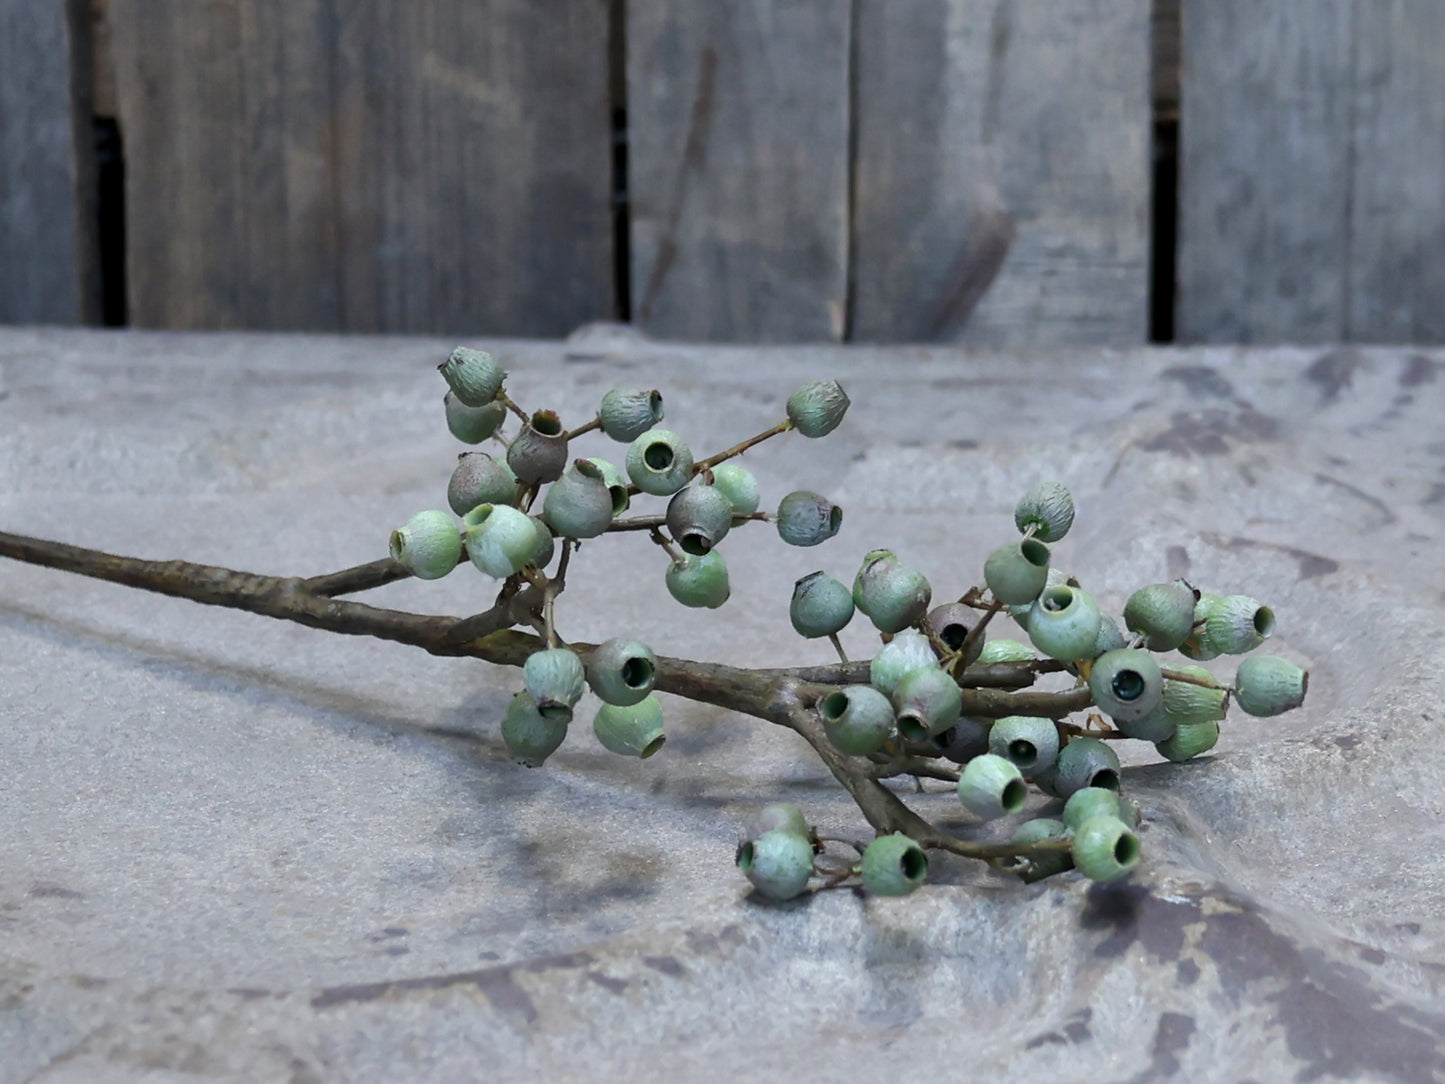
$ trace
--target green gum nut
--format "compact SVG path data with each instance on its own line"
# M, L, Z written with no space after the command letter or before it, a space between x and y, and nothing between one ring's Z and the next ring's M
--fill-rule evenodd
M1118 818L1120 814L1121 800L1117 792L1106 788L1086 787L1072 793L1067 800L1062 815L1063 822L1070 829L1076 832L1087 820L1100 815Z
M1195 661L1208 661L1217 657L1222 653L1208 640L1207 619L1210 612L1223 600L1221 596L1208 593L1201 593L1195 606L1192 632L1178 648L1181 654Z
M819 701L818 708L827 736L834 746L847 755L862 756L879 751L894 732L895 722L893 708L888 698L871 686L858 685L844 687L830 692Z
M1057 796L1067 798L1077 791L1086 787L1096 787L1118 791L1120 783L1118 757L1106 743L1096 738L1075 737L1060 751L1050 784Z
M754 840L745 842L737 849L736 864L761 895L777 900L791 899L805 891L813 870L813 848L808 839L792 831L775 829L763 833Z
M915 630L908 629L900 632L887 644L881 648L870 664L870 683L886 696L891 696L898 684L906 674L920 668L939 668L939 660L927 638Z
M925 620L936 636L952 651L959 651L964 645L970 632L977 624L979 619L977 611L960 603L948 603L935 608L929 612ZM985 640L981 636L976 638L961 662L965 668L978 660L984 647Z
M750 825L749 838L755 839L768 831L777 830L789 831L806 839L811 838L812 830L802 810L795 804L783 802L767 804L753 818Z
M733 513L731 501L714 486L698 479L672 496L666 512L667 526L673 538L684 552L697 556L705 555L730 531Z
M1106 652L1126 647L1127 640L1114 619L1105 615L1101 617L1100 629L1089 657L1096 659Z
M1035 538L1026 538L996 549L985 562L984 571L985 583L998 601L1012 605L1023 605L1032 603L1044 589L1047 580L1050 555L1047 545Z
M776 528L783 541L790 545L802 547L815 546L833 537L841 527L843 510L821 495L808 491L796 491L785 496L779 504L776 519Z
M976 661L981 664L989 664L1000 662L1033 661L1037 658L1033 649L1019 641L1006 638L1000 638L985 642Z
M491 354L468 347L457 347L448 360L438 367L445 380L463 405L471 407L482 407L494 400L501 388L507 374L496 361Z
M1118 728L1128 736L1156 743L1166 741L1174 735L1180 725L1222 720L1226 713L1228 693L1207 670L1196 666L1180 667L1181 673L1204 680L1210 684L1204 685L1165 678L1160 705L1147 716L1139 720L1118 723Z
M674 433L663 429L651 429L634 439L628 448L625 462L627 474L640 491L653 495L669 496L683 487L692 476L693 458L688 445Z
M659 391L639 388L615 388L604 394L599 410L599 418L604 433L613 440L624 443L629 443L657 425L662 420L664 415L662 395Z
M720 551L713 550L703 556L685 555L682 561L670 564L666 573L666 585L670 594L682 605L695 608L718 608L726 602L730 594L728 570Z
M1092 597L1079 588L1061 585L1045 589L1029 612L1027 631L1035 647L1044 654L1057 660L1067 662L1087 657L1097 641L1102 615Z
M643 700L652 690L655 678L656 657L648 646L635 639L619 637L606 641L593 650L585 668L587 682L595 694L606 703L618 706L630 706Z
M503 719L501 729L503 739L513 759L528 767L538 767L561 745L566 736L571 717L570 711L562 715L543 715L530 695L521 691L512 698Z
M507 505L483 504L469 511L464 518L466 549L473 564L482 572L496 579L505 579L533 560L539 545L539 527L536 521L517 509Z
M661 704L655 695L650 694L639 702L629 705L601 704L594 718L593 728L598 741L612 753L646 759L660 750L665 742Z
M431 510L418 513L390 534L389 549L391 558L404 566L417 578L427 580L440 578L453 570L460 559L462 548L461 534L452 517L444 511Z
M892 552L887 550L874 550L867 554L853 585L854 603L882 633L896 633L918 622L927 612L931 598L931 586L922 574L902 564Z
M618 516L627 511L630 505L629 482L617 466L607 460L597 457L588 457L588 462L592 463L599 471L612 499L613 515Z
M1010 716L998 719L991 727L989 735L989 751L1012 762L1025 777L1053 768L1060 750L1060 742L1057 727L1052 719L1039 717Z
M1047 841L1068 839L1071 833L1063 821L1052 818L1036 818L1021 825L1011 838L1011 842L1017 844L1030 844ZM1065 871L1073 867L1072 854L1067 850L1039 851L1026 857L1028 867L1026 874L1029 880L1036 880Z
M537 536L537 543L529 562L540 570L545 568L550 562L555 552L555 538L550 528L540 516L531 516L530 518L536 528Z
M1123 614L1126 626L1131 630L1146 637L1145 645L1150 651L1163 652L1177 649L1190 635L1193 629L1195 608L1198 600L1195 590L1185 580L1179 579L1169 583L1151 584L1137 590L1127 600Z
M571 468L549 487L544 501L543 519L558 536L576 539L589 539L603 534L611 524L613 516L613 498L599 468L587 459L578 459Z
M989 752L989 743L993 720L964 716L960 716L953 726L934 738L934 743L939 751L939 755L955 763L965 764L980 755Z
M1007 758L988 753L974 758L964 766L957 787L957 793L962 804L977 816L986 820L1018 812L1027 800L1027 787L1018 768Z
M1237 671L1234 683L1234 699L1244 711L1251 715L1264 717L1277 715L1301 706L1307 690L1309 673L1280 657L1271 655L1250 656L1242 661Z
M1182 763L1206 752L1213 748L1218 740L1220 732L1218 722L1213 720L1205 720L1197 722L1181 723L1171 737L1155 744L1156 750L1167 759L1176 763Z
M1137 720L1149 715L1161 703L1164 681L1158 662L1146 650L1121 648L1103 653L1094 662L1088 679L1095 706L1117 722Z
M1115 880L1127 875L1137 864L1140 852L1138 836L1117 816L1100 815L1089 819L1075 831L1071 852L1075 867L1089 879L1102 882Z
M924 667L908 673L896 685L891 698L899 733L909 740L922 741L940 734L955 724L960 715L962 704L960 688L951 676L938 667Z
M1223 654L1244 654L1259 646L1274 630L1275 620L1272 610L1247 596L1236 595L1225 597L1212 607L1206 618L1206 632L1210 646Z
M856 610L851 593L845 585L820 570L812 573L796 581L790 604L790 620L794 630L806 638L817 638L835 634L848 624Z
M479 407L471 407L461 402L454 391L449 391L444 398L444 407L447 426L452 435L462 442L472 444L480 443L493 435L501 425L506 415L506 408L501 402L491 401Z
M805 437L820 438L833 431L841 422L850 404L850 400L839 383L834 380L822 380L810 383L794 391L787 400L786 413L794 428Z
M1027 491L1017 504L1014 517L1017 528L1021 533L1033 528L1035 538L1047 543L1057 542L1069 531L1074 518L1074 504L1069 490L1060 483L1052 481L1038 484Z
M525 689L534 702L539 713L551 717L566 715L570 719L572 708L581 697L585 686L585 677L583 664L575 652L563 647L535 652L526 659L523 672Z
M863 887L871 894L883 896L904 896L910 894L927 880L928 860L925 850L912 839L900 832L875 838L865 849L861 864Z
M713 485L728 498L736 515L751 515L757 511L760 501L758 484L752 473L742 466L732 463L722 463L712 468Z
M511 504L515 501L518 485L517 477L508 465L484 452L465 452L460 455L448 485L448 504L457 515L464 516L480 504Z
M535 413L512 441L507 452L507 463L520 480L533 486L555 481L561 477L567 465L568 453L568 440L558 414L549 410L542 410Z

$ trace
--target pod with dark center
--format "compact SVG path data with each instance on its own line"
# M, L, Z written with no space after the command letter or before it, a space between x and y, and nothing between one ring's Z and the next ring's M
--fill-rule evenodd
M917 842L902 833L895 833L875 838L864 851L860 869L864 890L874 895L898 897L910 894L926 881L928 870L928 855Z
M448 359L438 367L445 380L462 404L469 407L482 407L494 400L502 387L507 373L490 353L467 347L457 347Z
M902 564L892 552L887 550L874 550L867 554L853 584L853 596L856 607L866 615L881 632L892 634L917 623L927 612L931 598L931 585L921 573Z
M990 751L990 737L993 720L960 715L953 726L934 737L934 744L942 757L954 763L965 764L978 756Z
M1179 673L1201 680L1204 684L1165 678L1159 705L1145 717L1135 720L1115 720L1117 728L1129 737L1156 743L1166 741L1174 735L1180 725L1192 725L1204 722L1218 722L1225 717L1228 693L1207 670L1196 666L1179 667Z
M629 443L657 425L664 417L662 394L656 389L629 388L614 388L604 395L599 411L599 418L603 432L615 441Z
M787 400L786 409L787 416L795 429L805 437L818 438L832 432L841 422L850 404L850 400L839 383L834 380L823 380L813 382L795 390Z
M848 755L863 756L879 751L894 734L895 722L893 707L888 698L871 686L855 685L837 689L823 696L817 707L828 738L838 750Z
M601 704L594 718L594 733L600 743L613 753L647 759L659 751L665 742L661 705L656 696L651 693L636 703L629 705Z
M720 552L715 549L703 556L685 555L682 561L670 563L665 578L667 589L677 602L689 607L714 609L723 605L730 596L730 583L726 564Z
M619 637L606 641L593 650L586 665L586 679L593 692L606 703L627 707L642 700L652 691L655 677L656 657L646 644L633 638Z
M587 458L599 471L612 499L613 517L622 515L630 506L629 481L617 466L608 460L593 456Z
M1052 790L1060 797L1066 798L1084 787L1098 787L1118 791L1120 782L1118 757L1106 743L1096 738L1086 737L1075 737L1061 750L1051 780Z
M913 629L904 629L880 649L870 664L870 683L886 696L891 696L897 685L908 673L920 668L939 668L939 660L927 637Z
M668 529L680 549L689 554L703 556L725 537L731 528L733 511L732 504L726 495L698 478L673 495L668 504L666 518Z
M1217 743L1220 733L1218 722L1214 720L1201 720L1196 722L1183 722L1178 725L1173 735L1166 740L1155 743L1156 750L1170 762L1181 763L1203 754L1213 748Z
M572 709L581 697L585 686L584 666L577 654L566 647L536 651L526 659L523 671L525 689L532 698L539 713L548 717L565 715L570 718Z
M952 651L959 651L964 645L971 630L978 624L979 612L960 603L948 603L935 608L928 613L925 621L940 641ZM985 641L981 635L975 639L961 662L962 667L968 666L978 659Z
M459 458L448 485L448 504L457 515L464 516L480 504L514 504L519 480L508 465L484 452L464 452Z
M989 736L989 751L1010 760L1024 776L1031 776L1052 768L1056 762L1060 747L1058 731L1052 719L1040 717L1008 716L999 719L992 725Z
M517 509L506 505L483 504L469 511L464 518L466 550L473 564L482 572L496 579L505 579L532 561L538 549L539 529L536 521Z
M750 471L740 465L733 463L721 463L711 469L714 487L728 497L735 515L751 515L757 511L760 503L760 495L757 481Z
M479 407L471 407L461 402L454 391L449 391L444 399L445 416L449 431L460 441L471 444L479 443L489 438L498 430L506 416L506 408L502 403L494 401L488 402Z
M761 895L778 900L791 899L805 892L813 870L813 844L804 836L784 829L773 829L739 846L735 863Z
M597 537L605 532L612 522L614 502L599 466L586 459L577 459L573 466L548 488L543 507L543 518L558 536L582 539Z
M1236 595L1223 598L1211 608L1205 620L1206 631L1209 645L1223 654L1244 654L1261 645L1274 632L1275 620L1272 610L1249 596Z
M1015 511L1015 523L1021 534L1033 529L1033 537L1047 543L1057 542L1069 531L1074 518L1074 506L1070 492L1065 486L1055 481L1039 483L1027 491L1017 504Z
M1063 821L1053 818L1035 818L1024 823L1013 835L1010 841L1016 844L1032 844L1048 841L1062 841L1071 839L1072 832ZM1059 849L1037 851L1025 857L1025 868L1020 872L1028 880L1038 880L1070 869L1074 865L1070 850Z
M542 410L535 413L513 440L507 451L507 462L520 481L535 485L552 482L561 477L568 463L568 441L566 433L557 414L549 410Z
M986 584L997 600L1009 605L1024 605L1032 603L1046 586L1050 556L1048 546L1035 538L1027 538L996 549L985 561L984 576Z
M1085 822L1075 831L1071 851L1075 867L1089 879L1101 882L1112 881L1126 876L1137 864L1140 852L1138 837L1122 820L1115 816L1099 815Z
M1234 685L1234 700L1248 714L1263 717L1273 716L1299 707L1302 703L1308 687L1308 673L1287 660L1273 655L1257 655L1244 659L1237 670Z
M937 667L924 667L910 672L899 681L891 697L899 733L909 740L922 741L941 733L954 725L960 715L962 704L960 687L949 674Z
M628 448L625 465L628 476L639 490L652 495L669 496L683 487L692 476L694 461L688 445L676 434L664 429L651 429L634 439Z
M1175 650L1188 638L1193 629L1195 607L1198 600L1197 592L1185 581L1181 579L1168 583L1151 584L1137 590L1127 600L1123 615L1126 625L1130 630L1145 636L1145 645L1150 651L1161 652Z
M566 736L572 712L548 715L540 712L536 703L527 692L518 692L507 707L501 726L502 737L512 758L527 767L538 767L561 745Z
M833 537L841 527L844 511L825 497L810 491L795 491L785 496L779 504L776 520L777 531L784 542L792 546L808 547L817 545Z
M1061 585L1045 589L1029 611L1027 631L1035 647L1049 657L1066 662L1088 657L1097 641L1102 615L1092 597L1081 589Z
M390 556L418 578L427 580L440 578L452 571L460 560L462 549L461 533L452 517L444 511L428 510L417 514L391 533L389 544Z
M1103 815L1118 817L1121 809L1121 800L1117 791L1096 787L1086 787L1074 792L1067 800L1062 815L1063 822L1072 830L1077 831L1083 823L1094 816Z
M964 766L957 787L958 796L963 805L980 818L987 820L1018 812L1027 801L1027 787L1018 768L1006 758L987 753L973 759Z
M790 620L796 632L808 639L834 635L849 623L855 611L855 606L849 589L839 581L820 570L812 573L796 581L790 605Z
M1161 703L1164 681L1160 667L1152 655L1141 649L1122 648L1104 653L1095 660L1090 671L1089 686L1095 705L1117 722L1139 720L1150 714Z

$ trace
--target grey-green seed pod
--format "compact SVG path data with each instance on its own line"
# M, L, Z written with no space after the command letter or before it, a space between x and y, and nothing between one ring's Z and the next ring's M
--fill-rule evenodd
M1195 607L1197 602L1196 591L1185 581L1180 579L1172 582L1147 585L1134 592L1126 603L1123 616L1128 629L1146 636L1145 646L1151 651L1162 652L1176 649L1188 638L1193 628Z
M789 831L805 838L812 837L812 829L801 809L795 804L783 802L766 804L752 819L749 831L749 838L756 839L767 831L778 830Z
M730 500L735 515L751 515L757 511L760 501L758 483L752 473L742 466L732 463L723 463L711 468L713 485Z
M952 727L935 737L934 742L939 751L939 755L955 763L964 764L988 751L992 724L992 720L961 716Z
M1015 509L1015 522L1019 532L1026 532L1030 527L1034 528L1034 537L1045 543L1055 543L1069 531L1074 518L1074 507L1070 491L1059 482L1045 482L1034 486L1023 495Z
M1211 647L1225 654L1244 654L1259 646L1274 630L1275 620L1272 610L1247 596L1235 595L1226 597L1212 607L1206 619L1206 632Z
M639 702L629 705L601 704L595 716L593 726L595 736L602 745L613 753L647 759L661 749L665 742L662 709L655 695L650 694Z
M390 534L389 549L391 558L404 566L417 578L427 580L440 578L452 571L460 560L462 548L461 533L450 515L443 511L431 510L418 513Z
M1100 787L1117 791L1119 787L1119 761L1117 755L1101 740L1088 737L1075 737L1060 752L1052 781L1053 790L1058 796L1066 798L1084 787Z
M870 683L886 696L891 696L897 685L905 675L921 667L939 668L939 660L927 638L915 630L907 629L900 632L887 644L881 648L870 664Z
M536 412L512 441L507 452L507 463L521 481L534 485L552 482L561 477L568 463L568 442L566 433L557 414L549 409Z
M563 715L541 715L531 696L525 692L519 692L513 697L504 716L501 727L502 736L510 754L518 762L529 767L538 767L561 745L566 736L571 717L570 711Z
M465 443L476 444L488 439L498 430L506 416L506 408L502 403L494 401L486 403L480 407L471 407L461 402L454 391L449 391L444 398L445 415L449 431L459 440Z
M661 429L652 429L635 438L628 448L626 459L626 470L633 484L644 493L660 496L669 496L684 486L692 476L693 458L688 445L674 433Z
M925 620L938 638L952 651L958 651L963 647L971 630L977 625L979 618L977 611L960 603L947 603L931 610ZM977 637L960 663L965 667L971 665L978 659L984 647L985 639Z
M1088 656L1097 639L1102 616L1092 597L1079 588L1059 586L1045 589L1031 609L1027 629L1030 639L1039 651L1054 659L1067 662Z
M1272 655L1260 655L1247 658L1241 662L1236 674L1234 685L1234 699L1244 711L1252 715L1264 717L1277 715L1300 706L1307 691L1308 673L1283 658Z
M591 654L586 665L586 679L593 692L606 703L621 706L629 706L643 700L653 689L656 663L655 655L647 645L635 639L619 637L601 643Z
M622 514L628 510L630 503L629 482L617 466L607 460L597 457L588 457L588 462L592 463L599 471L612 499L614 517Z
M1176 763L1181 763L1200 755L1214 747L1220 734L1218 722L1213 720L1206 720L1198 722L1180 723L1173 736L1166 740L1155 744L1156 750L1167 759Z
M540 570L547 567L555 553L555 538L550 528L540 516L529 516L536 528L537 534L537 543L529 562Z
M833 537L840 528L843 517L843 510L821 495L808 491L795 491L785 496L780 503L776 519L777 531L784 542L792 546L807 547L817 545Z
M1011 838L1011 842L1018 844L1031 844L1048 840L1063 840L1071 837L1071 830L1060 820L1052 818L1036 818L1023 824ZM1024 875L1030 880L1038 880L1070 869L1073 865L1072 854L1066 850L1039 851L1026 857L1028 865Z
M451 477L448 487L448 504L457 515L464 516L480 504L513 504L517 495L518 483L516 476L508 465L484 452L466 452L459 456L458 464Z
M1117 792L1106 788L1094 787L1086 787L1074 792L1067 800L1062 815L1063 823L1076 833L1083 823L1094 816L1103 815L1118 818L1122 802Z
M813 848L808 839L790 831L774 829L739 846L735 863L761 894L772 899L785 900L793 898L805 891L813 870Z
M830 692L820 700L818 708L827 736L836 748L847 755L864 756L879 751L894 732L895 723L893 708L888 698L871 686L858 685L844 687Z
M437 367L461 403L470 407L481 407L494 400L501 388L507 374L489 353L466 347L457 347L447 361Z
M544 501L543 516L550 528L559 536L580 539L597 537L607 530L613 518L613 499L599 469L586 459L578 459L571 468L549 487Z
M1006 638L1001 638L988 641L984 644L977 660L981 664L991 664L997 662L1024 661L1032 661L1037 658L1033 649L1019 641Z
M1038 717L1011 716L997 719L989 733L989 751L1011 761L1025 777L1050 769L1056 762L1061 747L1058 732L1053 719Z
M666 514L667 526L673 538L684 552L698 556L706 555L731 529L733 509L726 495L699 479L675 493L669 502Z
M1117 723L1119 729L1129 737L1156 743L1166 741L1174 735L1180 725L1222 720L1225 716L1228 690L1219 686L1210 672L1198 666L1180 667L1181 673L1208 681L1210 685L1202 685L1165 678L1160 704L1148 715L1138 720Z
M833 431L842 420L851 401L836 380L823 380L810 383L794 391L786 403L786 413L794 428L805 437L814 438L822 437Z
M466 546L471 561L481 572L498 579L505 579L533 560L538 548L538 524L524 513L507 505L483 504L469 511L464 518Z
M1195 606L1192 631L1178 649L1180 653L1196 661L1208 661L1217 657L1222 653L1208 640L1207 619L1210 612L1223 601L1221 596L1202 592Z
M525 689L534 702L539 713L551 717L565 715L570 718L572 709L581 697L585 686L584 667L576 653L565 647L536 651L526 659L523 672Z
M904 896L910 894L926 881L928 868L928 859L925 850L902 832L878 837L868 845L864 852L861 864L861 872L864 889L869 893L882 896Z
M1046 584L1050 554L1048 546L1034 538L1029 538L997 548L984 563L984 578L988 587L998 601L1012 605L1024 605L1032 603L1043 590Z
M1138 862L1140 850L1138 838L1120 818L1109 816L1096 816L1083 824L1075 833L1071 851L1075 867L1089 879L1101 882L1115 880L1127 875Z
M1146 650L1122 648L1104 653L1094 661L1089 678L1089 686L1096 706L1116 721L1133 721L1149 715L1162 701L1163 677L1157 661Z
M951 676L938 667L924 667L906 674L897 684L891 698L900 735L910 740L922 741L939 734L953 726L959 718L962 704L960 688Z
M892 552L887 550L875 550L868 553L853 585L853 596L855 604L881 632L893 634L918 622L927 612L931 598L931 586L922 574L902 564Z
M987 820L1018 812L1027 800L1027 787L1018 768L1006 758L989 753L976 757L965 765L957 785L957 793L963 805L980 818Z
M717 608L724 604L730 595L730 586L727 568L720 551L714 550L703 556L686 555L682 563L670 563L666 575L666 587L677 602L693 608Z
M599 416L604 433L614 440L624 443L629 443L657 425L664 417L662 394L658 391L638 388L615 388L604 394L599 411Z
M1096 659L1106 652L1126 647L1127 641L1114 619L1106 615L1102 615L1099 633L1089 657Z
M844 584L821 571L816 571L796 581L790 604L790 619L795 631L806 638L815 638L837 634L852 619L855 609L850 590Z

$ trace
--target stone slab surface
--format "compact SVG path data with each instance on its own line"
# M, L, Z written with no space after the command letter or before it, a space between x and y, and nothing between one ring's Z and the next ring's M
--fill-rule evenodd
M858 833L863 821L794 736L704 706L669 702L669 744L649 762L622 761L598 747L584 724L543 770L512 766L496 729L517 672L324 633L0 561L0 1082L124 1080L1050 1080L1433 1080L1445 1076L1445 787L1441 665L1445 658L1445 351L1210 348L997 356L946 349L664 347L603 326L558 343L497 342L518 401L582 420L614 383L653 383L667 394L667 423L708 452L768 426L801 380L834 374L855 400L845 427L825 442L790 436L748 457L769 503L793 487L823 490L848 509L842 533L816 550L788 550L764 527L726 542L735 595L718 613L682 612L663 591L661 555L639 536L599 540L580 551L558 621L569 639L636 633L667 653L746 664L827 661L826 646L793 637L785 613L792 580L818 568L849 578L865 550L887 544L930 575L940 597L971 585L988 551L1012 535L1012 502L1033 481L1057 476L1075 491L1080 517L1056 557L1112 608L1138 585L1185 573L1205 589L1251 592L1280 618L1273 649L1311 668L1310 702L1276 721L1232 717L1213 756L1176 768L1145 747L1126 754L1125 787L1143 804L1145 860L1128 884L1093 888L1072 874L1027 887L962 861L935 862L932 883L902 901L833 892L779 907L755 901L731 865L740 825L764 801L792 798L826 829ZM269 573L309 575L382 556L388 531L418 509L440 506L457 447L442 426L436 364L453 343L416 339L120 334L0 330L0 528L149 558L179 557ZM488 602L488 584L465 568L442 582L396 584L375 594L381 604L461 614ZM944 824L972 830L943 783L909 800ZM873 649L861 627L843 639L858 656Z

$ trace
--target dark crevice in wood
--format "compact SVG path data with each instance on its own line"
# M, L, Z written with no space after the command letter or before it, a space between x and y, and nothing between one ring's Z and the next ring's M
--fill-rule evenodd
M96 169L96 194L95 201L98 254L101 323L108 327L126 327L129 322L126 280L125 173L122 134L117 119L109 117L96 117L93 122Z
M1180 69L1182 26L1181 0L1153 0L1151 14L1151 94L1152 110L1149 299L1149 342L1170 343L1175 341L1175 308L1177 300L1177 252L1179 197Z
M844 297L844 307L841 331L841 340L848 343L854 339L854 319L857 283L856 277L857 255L857 186L859 139L859 28L861 0L851 0L849 11L845 101L846 113L846 239Z
M631 283L631 220L628 175L628 113L626 67L626 0L611 0L609 11L609 87L612 136L612 190L614 315L618 321L630 322L632 314Z

